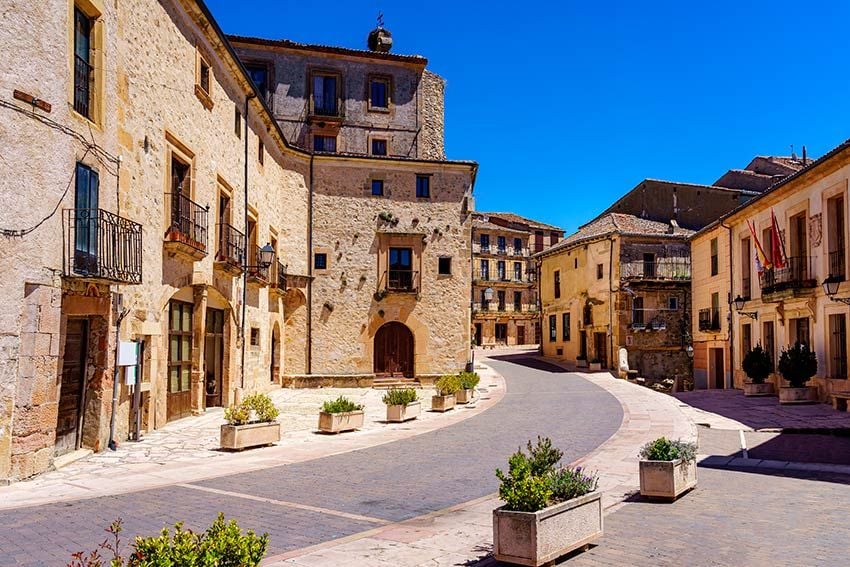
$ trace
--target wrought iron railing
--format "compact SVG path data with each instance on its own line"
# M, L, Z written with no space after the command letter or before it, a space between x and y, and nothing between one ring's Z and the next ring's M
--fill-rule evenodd
M287 273L286 275L287 266L278 260L275 271L275 274L272 280L273 287L281 291L287 291Z
M63 259L63 274L68 277L79 277L131 284L140 284L142 279L142 225L130 220L100 209L65 209L65 216L65 253Z
M80 114L88 118L90 117L91 89L93 78L93 67L85 60L76 54L74 57L74 110Z
M840 249L830 252L829 253L829 272L828 276L831 278L838 278L840 282L846 280L845 251L842 247Z
M251 254L249 258L247 269L249 278L262 283L269 283L270 281L271 264L264 266L262 263L262 256L261 247L257 246L253 246L251 250Z
M782 268L773 268L765 270L760 276L760 283L763 293L807 287L814 287L818 284L811 278L808 263L809 258L805 256L787 257L785 266Z
M620 264L621 274L621 279L640 279L663 280L689 280L691 277L691 265L690 258L682 257L674 257L672 258L659 258L654 261L638 261L624 262Z
M246 246L244 234L231 225L222 222L218 227L219 236L218 249L216 253L216 261L227 263L234 267L241 269L244 263Z
M720 331L720 316L719 309L714 309L708 308L699 310L698 315L698 327L700 331Z
M390 269L385 272L383 280L387 291L402 292L419 292L419 272L405 269Z
M490 301L492 302L477 303L473 303L473 313L535 313L539 312L539 307L535 304L522 304L518 306L515 304L507 304L499 305L497 301Z
M473 276L474 281L489 282L518 283L532 283L536 282L536 273L532 271L525 272L524 274L521 273L518 278L516 273L503 273L480 270L475 270Z
M318 102L318 104L314 98L311 104L311 114L314 116L319 116L329 118L344 118L344 104L340 104L340 101L336 98L330 100L323 100Z
M168 193L171 205L171 222L166 236L167 240L184 243L206 254L208 238L208 213L209 207L204 207L193 201L187 196L181 193Z

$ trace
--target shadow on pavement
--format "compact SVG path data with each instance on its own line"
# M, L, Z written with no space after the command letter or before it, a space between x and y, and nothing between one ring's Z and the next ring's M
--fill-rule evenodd
M492 360L504 361L542 371L553 373L568 373L569 371L559 366L537 359L529 357L527 354L511 354L509 355L496 355L486 357Z
M754 466L742 465L740 459L733 464L728 463L728 457L712 456L704 459L698 463L698 469L704 469L725 470L774 477L782 477L833 483L837 484L850 485L850 474L821 471L792 470L776 468L769 468L754 465L760 460L753 460Z

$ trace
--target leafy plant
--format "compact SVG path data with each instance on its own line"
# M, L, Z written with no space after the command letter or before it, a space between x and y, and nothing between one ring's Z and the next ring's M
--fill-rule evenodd
M780 356L778 368L783 377L790 382L791 386L797 388L804 387L806 382L817 373L817 358L815 353L809 349L808 345L796 342L794 346L783 350Z
M242 403L237 405L233 405L225 409L224 416L225 420L231 425L243 425L249 423L250 417L250 409Z
M454 394L461 389L461 384L459 376L451 374L453 375L445 375L440 377L435 383L435 387L439 396L445 396Z
M258 393L248 396L239 404L228 407L225 411L225 418L230 425L242 425L252 423L269 423L275 421L279 415L279 411L271 399L267 394Z
M759 343L745 355L742 361L742 368L753 383L758 384L763 383L772 371L771 359L768 353L762 347Z
M685 442L678 440L669 440L665 437L661 437L644 445L641 449L639 455L643 460L662 461L674 461L679 459L688 462L695 460L697 447L695 443Z
M459 375L461 389L468 390L474 389L480 383L480 378L478 374L474 372L461 372Z
M356 403L341 395L335 400L328 400L323 403L322 410L323 412L332 414L359 411L363 409L363 405Z
M387 406L396 405L406 405L414 402L418 399L418 395L415 389L411 388L400 389L392 388L385 393L382 400Z
M552 495L552 491L549 486L547 477L532 474L531 464L529 459L521 450L509 457L509 468L507 474L496 468L496 476L500 481L499 496L506 504L506 509L514 511L535 512L546 507Z
M596 472L587 473L580 467L574 468L562 467L549 474L549 485L552 492L552 500L556 502L563 502L593 492L598 487L598 476Z
M550 474L555 471L555 467L562 457L563 453L560 449L553 447L551 439L538 436L536 445L532 445L530 439L527 444L527 449L529 453L529 460L531 468L531 473L536 476L544 476Z

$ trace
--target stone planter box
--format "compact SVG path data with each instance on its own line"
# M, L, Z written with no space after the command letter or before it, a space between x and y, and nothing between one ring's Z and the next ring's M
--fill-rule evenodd
M601 371L602 367L601 363L597 362L590 362L589 365L589 370L592 371Z
M474 393L474 389L461 389L455 395L457 404L466 404L471 402L473 398Z
M744 395L748 397L755 396L770 396L775 395L775 391L774 384L770 382L759 383L745 382L744 385Z
M268 423L257 423L242 425L235 425L225 424L221 426L220 433L220 445L221 449L238 450L272 444L280 441L281 436L280 431L280 423L276 422Z
M432 396L432 410L439 412L445 412L451 410L455 407L456 403L456 398L455 394L452 394L444 396Z
M421 402L417 400L406 405L387 405L387 421L397 423L415 419L420 415L421 409Z
M580 368L587 368L588 364L586 359L583 359L580 358L576 359L576 366Z
M362 427L364 423L364 410L358 410L360 411L336 413L333 414L320 411L318 428L321 432L330 433L337 433L356 430Z
M537 512L523 512L509 511L499 508L493 511L494 554L495 560L522 565L538 567L554 560L568 553L591 543L603 535L603 526L601 492L596 491L591 493L544 509Z
M799 388L789 387L781 387L779 391L779 398L780 404L798 404L813 403L818 401L818 391L817 387L811 386Z
M684 461L679 459L675 461L651 461L643 460L639 461L640 485L640 494L645 497L662 498L673 500L685 492L695 487L697 483L697 466L695 461Z

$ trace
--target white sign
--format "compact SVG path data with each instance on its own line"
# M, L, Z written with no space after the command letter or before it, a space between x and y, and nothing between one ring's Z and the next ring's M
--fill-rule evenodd
M122 341L119 343L118 356L118 366L138 366L138 343L133 341Z
M128 366L124 368L125 378L125 385L131 386L136 385L137 381L137 366Z

